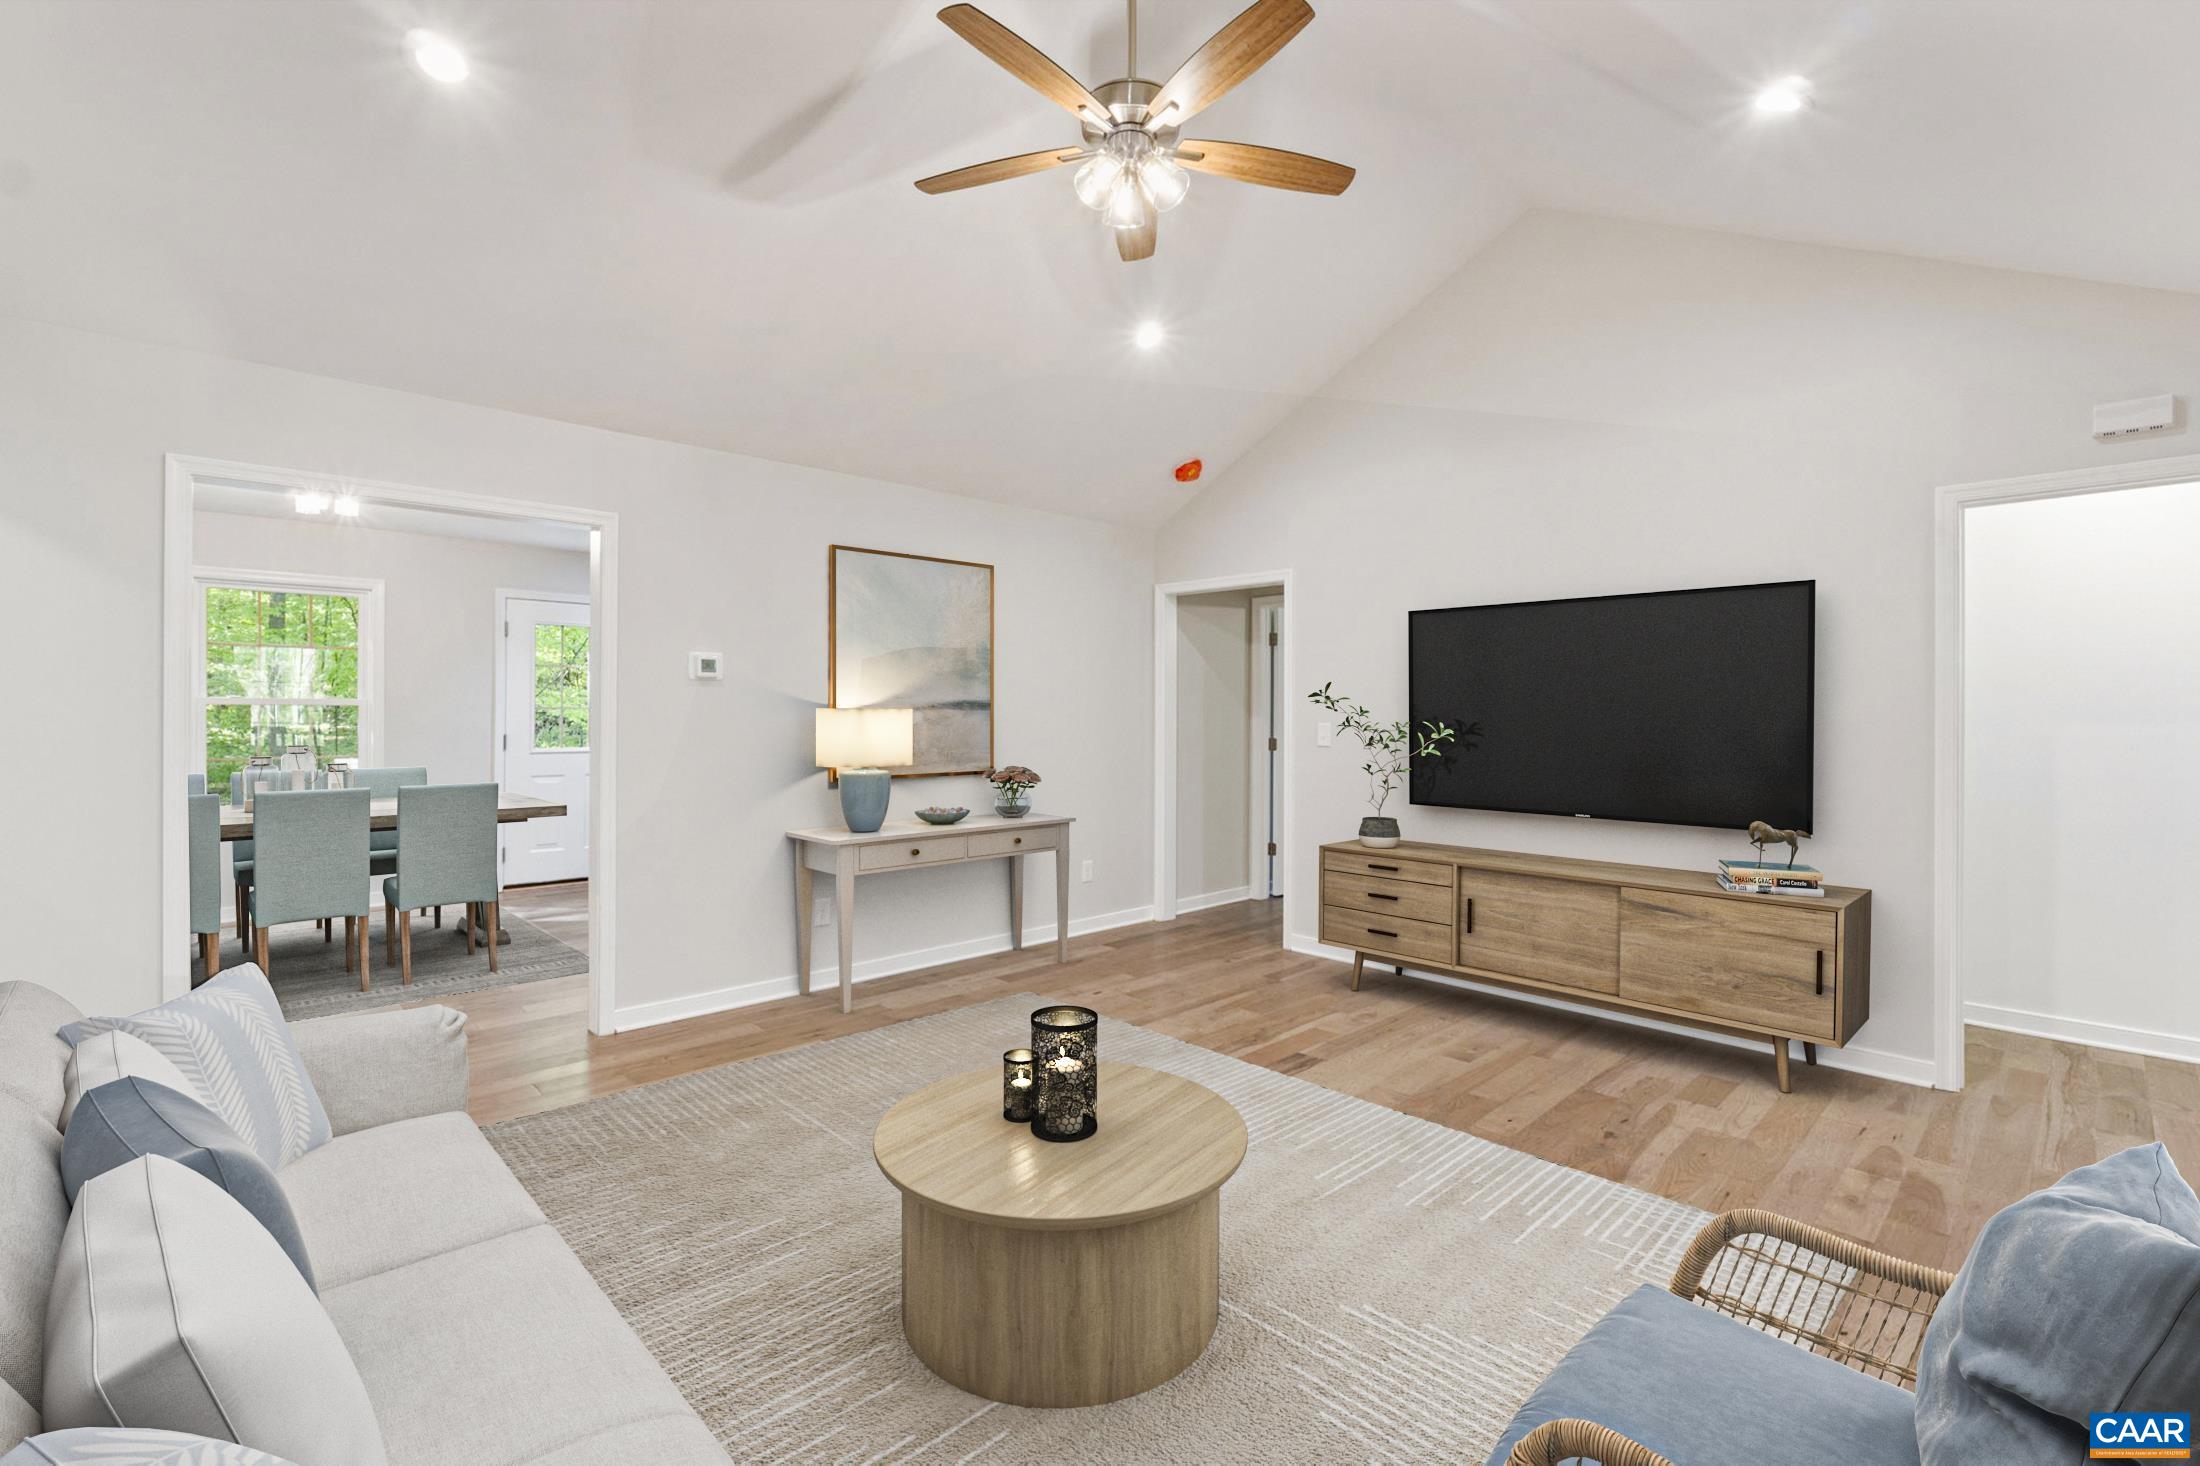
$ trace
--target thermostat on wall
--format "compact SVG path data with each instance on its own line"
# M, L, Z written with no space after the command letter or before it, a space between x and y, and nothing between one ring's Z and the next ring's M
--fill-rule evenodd
M722 655L715 652L690 652L689 669L691 679L702 680L722 680Z
M2093 437L2103 441L2138 434L2160 431L2174 426L2177 418L2177 400L2172 394L2098 405L2093 410Z

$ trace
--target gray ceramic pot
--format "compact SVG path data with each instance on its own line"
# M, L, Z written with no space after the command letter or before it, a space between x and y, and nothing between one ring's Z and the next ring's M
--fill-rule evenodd
M1378 816L1363 817L1359 829L1359 842L1365 847L1391 849L1400 843L1400 830L1396 818Z

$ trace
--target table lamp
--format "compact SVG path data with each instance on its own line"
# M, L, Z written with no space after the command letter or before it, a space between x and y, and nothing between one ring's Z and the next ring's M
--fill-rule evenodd
M819 708L816 713L816 765L837 771L844 820L850 832L873 833L881 827L889 806L891 781L888 769L913 764L913 709L868 707L864 708Z

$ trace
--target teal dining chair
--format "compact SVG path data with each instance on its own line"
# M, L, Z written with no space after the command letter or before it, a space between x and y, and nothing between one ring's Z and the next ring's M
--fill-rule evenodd
M403 786L427 785L428 777L425 767L392 766L353 769L352 786L369 790L375 800L395 799ZM393 874L399 867L398 832L393 830L372 831L370 846L373 873L379 875Z
M269 930L290 922L345 918L347 971L358 970L362 992L370 986L366 921L370 911L369 824L372 793L365 789L270 792L257 795L254 807L255 869L249 892L257 962L270 977Z
M220 796L203 792L203 775L198 775L202 790L187 796L187 827L190 927L198 942L201 971L193 983L194 988L219 973L220 885Z
M411 982L411 919L413 912L446 904L467 905L466 947L471 955L476 931L486 933L490 972L498 971L496 934L499 930L498 786L492 783L456 785L411 785L399 789L397 831L398 872L382 881L388 956L400 966L403 984Z
M187 796L195 796L207 794L207 778L205 773L187 773Z

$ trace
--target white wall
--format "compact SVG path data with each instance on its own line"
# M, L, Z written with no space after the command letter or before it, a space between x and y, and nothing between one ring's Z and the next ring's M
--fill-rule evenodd
M826 546L838 542L990 561L997 565L998 754L1044 774L1037 807L1076 815L1076 857L1095 861L1095 881L1071 884L1075 919L1141 912L1151 897L1151 536L1143 532L474 407L10 319L0 333L0 609L15 632L1 656L16 710L0 724L0 765L24 772L63 765L103 772L69 782L74 815L0 855L10 913L20 925L66 935L66 960L40 961L35 972L91 1011L125 1011L157 1000L159 990L162 455L172 452L618 511L622 536L618 778L621 1008L630 1022L751 995L793 973L791 870L783 829L836 821L836 800L811 764L812 710L824 696ZM876 969L1000 943L1006 935L1005 881L998 866L907 873L865 889L857 938L858 959ZM896 785L896 814L933 799L980 805L986 787L971 779ZM690 682L685 655L698 647L726 653L724 682ZM65 693L69 716L37 715Z
M499 588L588 593L589 569L587 553L361 527L323 517L283 519L241 514L200 512L194 516L196 560L200 566L369 578L383 580L382 709L385 743L377 762L393 765L424 765L436 782L485 782L494 778L496 649L498 637L495 596Z
M1940 485L2193 451L2188 435L2099 446L2089 438L2089 404L2155 392L2200 396L2200 297L1542 211L1498 238L1163 529L1156 555L1164 581L1290 567L1301 681L1335 683L1386 716L1405 704L1405 612L1417 607L1807 577L1820 582L1818 835L1805 852L1836 881L1875 888L1873 1016L1848 1052L1826 1059L1926 1082L1931 1074L1932 489ZM1407 835L1449 842L1701 868L1741 846L1720 832L1405 807ZM1350 748L1314 746L1313 713L1296 687L1283 700L1293 711L1299 847L1289 853L1298 890L1315 890L1315 846L1350 833L1361 811ZM1291 939L1312 945L1319 903L1306 901Z
M2200 1060L2200 934L2188 914L2200 882L2200 688L2200 483L1980 507L1965 515L1965 799L1962 992L1973 1021Z
M1251 591L1236 591L1181 597L1178 601L1177 695L1177 893L1182 911L1244 897L1248 883L1250 769Z

